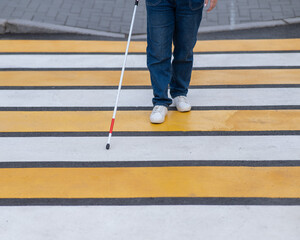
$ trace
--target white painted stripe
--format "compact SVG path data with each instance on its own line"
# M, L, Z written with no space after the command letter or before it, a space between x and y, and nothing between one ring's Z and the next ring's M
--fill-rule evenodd
M105 149L107 137L6 137L0 138L0 162L13 161L113 161L121 161L174 160L279 160L300 160L300 136L194 136L192 137L112 137L110 151Z
M40 107L44 106L49 107L102 107L106 106L110 107L114 106L117 90L112 90L1 90L0 101L0 107ZM267 88L265 89L190 89L188 94L192 106L244 106L275 105L300 105L300 88ZM152 106L152 100L153 94L151 89L146 90L142 89L136 90L122 90L118 106Z
M124 55L89 55L85 54L55 55L25 54L7 55L0 55L0 69L5 68L121 68L124 60ZM244 67L251 66L257 67L270 66L300 66L300 53L260 53L250 54L195 54L194 59L194 67ZM126 66L130 68L146 68L146 55L135 55L133 54L128 56Z
M90 239L104 239L117 240L121 239L142 240L151 240L155 239L168 240L194 240L202 239L217 240L221 239L240 240L264 240L268 239L277 240L298 240L300 233L299 223L300 215L300 206L294 206L99 206L63 207L59 206L53 207L1 207L0 223L2 239L42 240L62 240L71 239L75 240Z
M258 54L220 54L202 55L196 54L195 56L194 67L236 67L259 66L300 66L300 53L271 53L265 54L262 53Z

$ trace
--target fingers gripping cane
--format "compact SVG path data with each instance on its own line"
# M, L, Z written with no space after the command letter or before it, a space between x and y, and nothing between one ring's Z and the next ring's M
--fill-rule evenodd
M121 88L122 84L125 67L126 62L129 48L132 31L135 18L136 11L139 1L140 0L135 0L135 5L132 19L129 34L128 39L127 46L125 54L124 62L123 63L121 75L119 83L117 96L115 104L114 109L113 115L111 123L110 130L106 147L107 150L110 149L110 142L113 130L115 120L117 109L118 102Z

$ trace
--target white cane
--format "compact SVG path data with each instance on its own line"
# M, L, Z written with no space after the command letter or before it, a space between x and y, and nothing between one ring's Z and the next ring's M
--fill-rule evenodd
M114 109L113 115L111 123L110 128L108 139L106 146L107 151L109 148L110 150L110 143L114 125L116 115L120 92L122 84L125 67L129 48L132 31L135 18L136 11L139 1L140 0L135 0L135 3L133 15L130 28L127 45L125 55L124 61L123 63L121 75L118 88L118 91L115 104Z

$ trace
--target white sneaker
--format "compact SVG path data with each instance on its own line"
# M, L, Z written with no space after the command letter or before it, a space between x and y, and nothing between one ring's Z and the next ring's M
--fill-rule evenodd
M150 119L151 123L163 123L165 119L165 117L168 111L167 107L161 105L158 105L154 106L154 107L150 116Z
M187 112L191 110L191 106L187 98L188 97L183 96L179 96L174 98L174 103L178 111L183 112Z

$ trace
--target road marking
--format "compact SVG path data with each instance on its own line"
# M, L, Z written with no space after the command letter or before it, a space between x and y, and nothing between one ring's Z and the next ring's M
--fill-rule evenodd
M115 131L137 132L180 131L273 131L300 130L300 110L213 110L208 111L192 111L188 113L180 113L176 111L170 111L167 116L165 124L154 125L150 123L149 119L150 111L122 111L118 112L118 121L116 121ZM112 116L112 111L88 111L90 112L64 111L39 112L31 111L2 111L0 114L0 132L83 132L108 131L109 124Z
M192 166L194 167L199 166L232 167L230 166L239 167L300 167L300 160L288 160L280 161L276 160L254 161L249 160L245 161L237 160L229 160L231 161L223 160L218 161L200 160L181 160L177 161L171 160L173 161L108 161L95 161L97 162L89 161L69 161L71 162L63 161L44 161L39 162L35 161L25 162L0 162L0 168L61 168L113 168L117 167L121 168L132 167L179 167ZM300 197L299 199L299 206L300 204Z
M114 107L117 90L88 90L44 90L40 91L34 90L1 90L0 101L0 107ZM248 89L189 89L189 99L193 107L200 106L212 107L221 106L268 106L275 105L279 106L296 105L300 106L300 88L275 88L255 89L252 88ZM118 107L152 107L152 100L153 94L152 90L146 90L142 89L134 90L129 90L123 89L121 95Z
M7 230L2 233L3 238L7 239L11 238L16 239L23 235L28 239L45 239L45 235L48 236L46 239L54 238L60 240L71 238L75 240L79 240L89 232L89 236L94 239L100 236L104 239L118 240L123 238L125 233L128 238L133 240L148 239L158 239L163 235L165 239L184 240L196 239L196 236L200 236L206 239L212 239L229 238L233 240L240 240L241 230L244 234L243 240L262 239L274 239L279 240L281 235L290 240L298 240L299 234L298 222L300 209L300 206L270 206L266 207L260 206L159 206L116 207L102 206L63 207L59 206L55 207L43 207L1 207L1 214L0 219L3 227ZM239 231L235 230L238 226ZM63 230L60 226L64 226ZM173 229L168 231L165 229Z
M174 131L183 135L179 137L116 137L111 153L105 150L104 137L75 138L67 137L55 138L0 137L0 157L2 164L17 162L26 164L33 161L37 163L49 161L76 162L113 163L110 161L137 161L136 164L141 163L173 160L178 162L193 159L208 162L243 160L247 163L252 160L266 163L270 160L290 160L289 165L299 160L299 136L214 136L182 137L190 132L243 132L248 134L255 131L273 134L280 131L294 133L299 130L300 110L210 110L201 110L183 114L173 111L169 111L166 123L162 125L150 125L149 120L150 111L119 111L115 130L124 134L145 132L163 134ZM57 166L41 168L8 169L4 168L0 169L0 182L4 183L0 188L0 204L29 203L44 204L48 201L57 204L55 197L69 199L69 204L76 203L76 198L83 198L82 204L90 204L87 198L94 198L93 204L101 204L101 199L110 198L117 204L119 198L134 198L131 203L137 202L142 203L143 198L150 198L143 203L161 204L167 199L180 204L198 198L194 204L262 204L299 204L300 195L299 188L300 167L296 165L264 167L259 166L251 167L234 166L188 167L177 166L109 168L90 167L65 168ZM4 46L5 40L0 40L0 68L5 71L0 72L0 86L34 86L66 86L109 87L118 85L125 43L92 41L13 41ZM300 106L299 92L296 85L300 83L300 69L271 69L235 70L224 70L205 71L194 70L192 80L192 86L222 86L223 89L190 89L190 99L205 107L227 106L239 106L282 107L296 104ZM194 68L300 68L300 39L287 40L251 40L207 41L197 42L195 51L205 54L195 54ZM0 114L0 132L16 134L62 133L103 133L108 132L112 111L51 111L19 111L3 110ZM83 90L19 91L3 90L0 99L3 107L30 107L35 106L46 107L55 106L111 107L115 90ZM146 69L146 42L133 42L127 67L134 69L126 71L124 86L137 87L150 86L149 74ZM130 106L151 107L151 90L124 90L120 106L126 107ZM276 85L281 89L224 89L225 86ZM166 149L163 154L154 154L153 150L160 152L162 148ZM101 68L105 71L79 71L85 69L96 70ZM295 84L294 88L283 88L283 86ZM18 54L17 50L24 52L37 54ZM99 94L108 101L100 101ZM162 199L153 202L153 196ZM56 69L73 71L50 71ZM128 152L128 144L133 147ZM38 71L21 71L33 69ZM210 196L216 199L205 199ZM69 54L59 54L60 51Z
M65 69L74 68L78 69L97 68L109 69L114 68L121 68L124 60L124 55L91 55L79 54L61 55L25 54L7 55L5 54L0 56L0 69L14 69L18 68L23 69ZM300 53L254 53L250 54L246 53L242 54L231 54L194 54L194 68L206 68L223 67L228 68L235 67L267 67L271 66L276 67L300 67ZM128 55L126 66L129 68L147 68L146 61L146 55Z
M90 239L104 239L117 240L124 239L125 234L127 239L135 240L146 239L144 240L157 239L188 240L198 239L199 236L204 239L223 239L240 240L243 234L243 240L264 239L280 240L284 238L291 240L299 240L299 228L300 206L178 206L124 206L120 207L102 206L59 206L27 207L18 206L16 207L1 207L1 213L0 218L1 226L6 230L1 233L2 239L19 239L21 235L24 240L35 239L49 239L63 240L67 239L82 240L83 236Z
M164 197L252 197L277 198L300 198L300 167L162 167L140 167L138 168L46 168L0 169L0 198L141 198Z
M0 52L105 52L103 53L112 52L125 52L126 46L126 41L102 41L60 40L0 40ZM194 51L196 52L235 51L281 51L300 50L300 39L258 39L256 40L221 40L197 41ZM129 52L146 52L147 43L144 41L132 41L130 47Z
M70 162L74 161L95 162L103 161L107 162L116 161L165 161L172 160L176 161L187 160L220 161L224 160L229 161L235 160L256 161L281 160L300 160L300 136L192 136L170 137L166 136L162 137L118 137L114 136L111 151L106 151L105 146L107 141L107 137L6 137L0 138L0 162L30 162L35 161L42 162L49 161L53 162L57 161ZM130 146L130 151L127 150Z
M0 72L0 86L117 86L120 78L120 70L115 71L14 71ZM300 69L256 69L254 70L193 70L192 75L191 86L234 85L277 84L300 84ZM122 86L150 86L150 76L149 71L134 71L126 70Z

